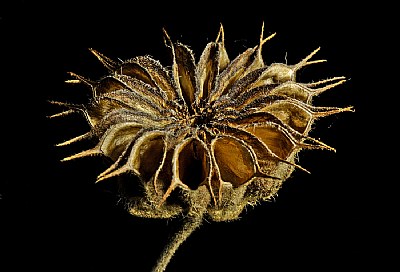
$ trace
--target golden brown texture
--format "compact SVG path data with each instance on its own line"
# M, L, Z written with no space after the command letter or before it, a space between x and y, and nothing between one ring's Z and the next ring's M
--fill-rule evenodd
M91 127L89 132L59 145L64 145L88 138L98 139L97 145L80 153L67 157L64 161L87 156L98 155L109 157L114 163L98 176L98 181L123 176L125 184L140 183L143 190L132 192L125 188L124 195L129 212L136 216L152 218L169 218L182 214L186 215L186 222L165 250L153 271L163 271L177 248L195 228L199 226L203 217L207 216L215 221L224 221L237 219L246 205L252 205L272 198L295 169L306 170L296 163L297 153L303 149L334 149L308 135L312 125L318 118L346 111L351 111L351 107L344 108L312 106L312 98L346 81L341 76L307 84L296 82L296 72L303 67L323 60L310 61L319 48L295 65L276 63L265 65L262 56L262 45L276 34L264 38L262 30L259 44L247 50L230 61L224 43L224 33L222 25L216 41L208 43L197 62L192 51L185 45L178 42L174 43L164 30L165 44L171 49L173 63L170 71L150 56L142 56L123 61L111 60L95 50L90 51L109 69L109 74L94 82L72 73L71 83L86 83L92 90L93 98L86 106L55 102L70 109L54 116L64 115L77 111L83 113Z

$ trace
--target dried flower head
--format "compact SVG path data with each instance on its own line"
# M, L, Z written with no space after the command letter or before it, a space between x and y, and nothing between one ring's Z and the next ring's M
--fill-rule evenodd
M344 82L345 77L336 77L307 84L296 82L296 72L303 67L325 60L310 60L319 48L295 65L276 63L265 65L262 56L262 46L276 34L264 38L262 29L259 44L246 50L233 60L229 59L224 44L224 32L222 26L215 42L208 42L197 63L191 49L179 42L174 43L164 30L165 44L171 49L173 62L171 71L149 56L140 56L124 61L115 61L90 48L90 51L109 69L109 74L96 81L71 73L74 78L67 83L85 83L91 88L93 95L89 104L80 105L58 102L54 102L69 109L53 116L62 116L75 112L83 113L91 127L89 132L60 144L67 145L80 140L92 138L98 139L98 144L90 149L63 159L66 161L87 156L100 155L110 158L114 163L98 176L97 182L123 175L125 184L140 183L142 191L124 191L127 207L132 215L151 218L170 218L184 213L186 222L165 249L153 271L164 271L171 257L179 246L202 221L204 215L214 221L236 220L246 205L252 205L272 198L295 169L307 171L296 163L296 156L301 149L335 149L308 135L314 121L321 117L352 110L352 108L322 107L312 105L312 98Z

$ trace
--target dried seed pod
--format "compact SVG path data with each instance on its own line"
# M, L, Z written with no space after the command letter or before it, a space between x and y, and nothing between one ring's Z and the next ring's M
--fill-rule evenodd
M191 50L185 45L178 42L174 43L164 30L166 45L171 49L173 62L171 72L150 56L142 56L123 61L113 61L95 50L90 49L109 71L108 75L94 82L73 73L71 83L85 83L92 89L93 97L88 105L76 105L54 102L69 109L53 116L63 116L73 112L82 112L92 128L89 132L60 144L65 145L88 138L94 137L98 139L98 144L92 148L64 159L64 161L92 155L102 155L110 158L114 163L97 177L99 181L122 176L125 183L139 182L144 190L137 192L124 191L128 210L132 215L151 218L169 218L185 213L186 222L165 249L153 271L164 271L171 257L179 246L201 222L204 215L215 221L236 220L246 205L252 205L272 198L295 169L306 170L296 163L296 154L303 149L334 149L308 135L315 120L321 117L352 110L352 108L320 107L312 106L312 98L344 82L344 77L337 77L307 84L296 82L296 72L303 67L323 60L310 61L319 48L295 65L276 63L265 65L262 56L262 45L276 34L264 38L262 30L259 44L247 50L230 61L224 45L224 33L222 25L216 41L208 43L197 63Z

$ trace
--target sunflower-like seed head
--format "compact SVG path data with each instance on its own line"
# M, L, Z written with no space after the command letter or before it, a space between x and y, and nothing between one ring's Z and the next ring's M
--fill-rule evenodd
M337 77L307 84L296 82L296 72L302 67L325 60L310 61L319 48L295 65L276 63L265 65L262 56L262 45L276 34L264 38L262 29L259 45L247 49L233 60L229 59L224 44L224 33L222 25L217 39L207 44L198 61L187 46L178 42L174 43L164 30L165 43L171 49L173 62L171 72L163 67L160 62L148 56L140 56L124 61L111 60L95 50L89 49L111 73L95 82L72 73L73 78L68 83L84 83L92 89L93 97L88 105L76 105L54 102L69 109L53 116L63 116L75 111L83 113L91 127L91 131L60 144L65 145L90 137L96 137L100 140L95 147L63 159L67 160L94 155L102 155L110 158L114 163L98 176L98 182L124 174L125 182L139 182L144 190L140 192L125 192L130 213L136 216L152 218L168 218L185 213L189 219L187 224L166 249L154 271L163 271L173 253L179 245L201 221L206 214L213 221L224 221L237 219L245 207L272 198L295 168L308 171L296 164L296 156L301 149L334 149L308 135L314 121L318 118L346 111L352 111L351 107L342 108L312 106L312 98L345 81L344 77ZM129 173L134 175L137 179L129 179Z

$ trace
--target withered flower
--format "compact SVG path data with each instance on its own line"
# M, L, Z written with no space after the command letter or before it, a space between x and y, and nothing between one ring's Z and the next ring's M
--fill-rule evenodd
M294 65L279 63L265 64L262 57L262 46L276 34L264 38L262 29L259 44L246 50L231 61L224 46L224 32L221 26L217 39L213 42L208 43L197 62L191 50L181 42L173 42L164 30L165 44L171 49L173 62L172 69L168 70L150 56L140 56L125 61L113 60L92 49L89 50L109 69L109 74L96 81L71 73L74 78L68 83L85 83L91 88L93 95L90 103L82 105L54 102L69 109L53 116L62 116L75 112L83 113L91 127L89 132L60 144L67 145L80 140L92 138L98 139L98 144L90 149L63 159L66 161L87 156L100 155L110 158L113 162L109 168L99 175L97 181L123 176L123 183L140 183L142 191L124 191L127 208L132 215L150 218L168 218L185 215L185 223L166 247L153 270L159 272L164 270L177 248L201 223L204 216L214 221L227 221L237 219L246 205L252 205L272 198L295 169L306 170L297 164L297 153L303 149L335 149L308 135L314 121L321 117L352 110L351 106L344 108L312 106L312 98L346 81L344 77L336 77L306 84L296 82L296 72L303 67L325 60L310 60L319 48Z

